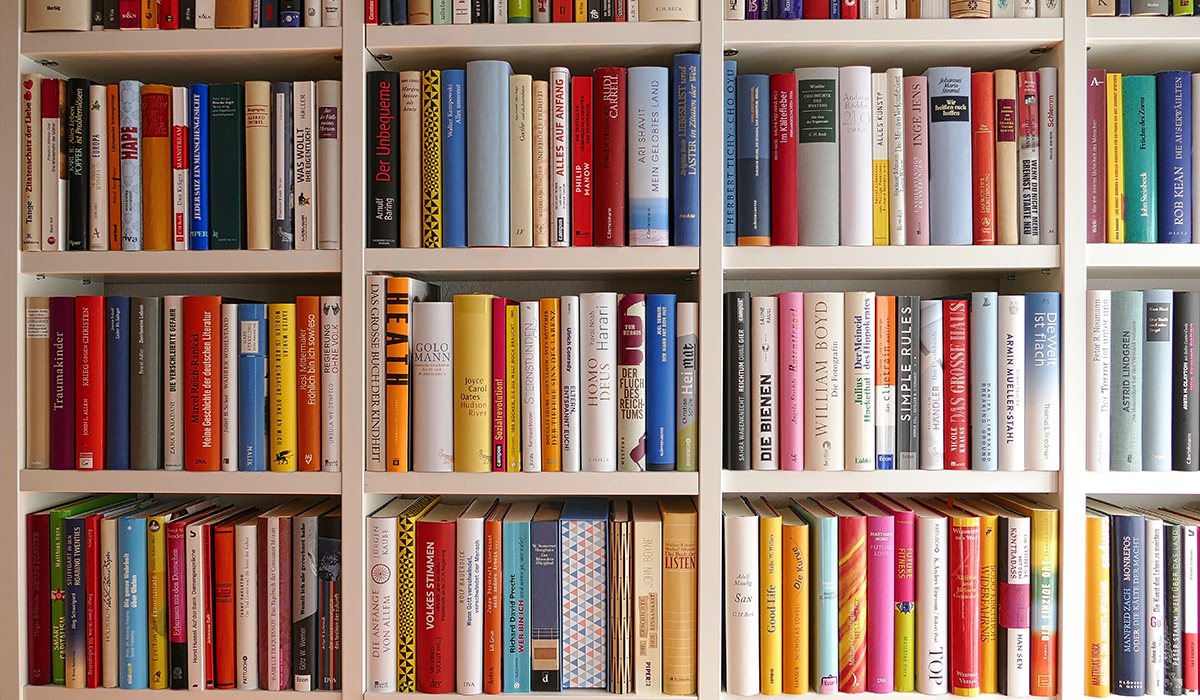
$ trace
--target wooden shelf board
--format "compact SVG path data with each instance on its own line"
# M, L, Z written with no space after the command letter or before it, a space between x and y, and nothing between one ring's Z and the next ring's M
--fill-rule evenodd
M1200 245L1182 244L1117 244L1098 243L1087 245L1086 254L1088 275L1093 278L1142 278L1183 278L1200 276Z
M1151 73L1166 69L1174 69L1194 71L1200 69L1200 24L1183 17L1094 17L1087 20L1088 63L1090 67L1132 73Z
M1123 494L1136 495L1200 495L1200 473L1171 471L1172 472L1146 472L1085 472L1079 477L1087 495L1119 495Z
M213 472L117 470L85 471L36 470L20 470L20 490L27 492L105 493L271 494L341 494L341 474L329 472Z
M294 251L209 250L205 251L107 251L21 252L22 273L77 278L88 277L111 281L131 279L144 279L151 276L205 276L226 278L230 275L278 276L291 275L338 275L341 271L341 250Z
M669 247L511 248L409 249L366 249L366 270L420 275L436 279L501 280L549 279L590 279L624 277L687 277L699 269L699 247Z
M729 246L723 248L726 279L829 279L862 277L883 278L958 278L1000 273L1054 269L1060 265L1059 245L1040 246L835 246L773 247Z
M859 492L936 493L1051 493L1058 490L1059 472L997 472L896 470L860 472L776 471L722 471L722 492L729 494L852 493Z
M698 472L598 472L488 473L368 472L365 476L366 492L382 494L443 494L464 495L487 494L520 496L527 495L564 495L630 496L695 495L699 493Z

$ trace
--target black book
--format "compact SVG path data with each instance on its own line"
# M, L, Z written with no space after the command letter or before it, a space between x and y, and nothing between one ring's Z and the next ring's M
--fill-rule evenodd
M399 246L398 217L399 86L398 73L390 71L375 71L367 74L367 143L368 157L367 215L367 247L394 248Z
M611 22L616 20L615 4L616 0L600 0L599 5L599 21L606 22ZM590 8L590 1L589 3L589 10Z
M319 690L334 691L342 689L341 639L340 635L342 588L342 513L339 507L317 518L317 576L320 601L318 667L323 670Z
M196 15L195 4L195 0L180 0L180 29L193 29L196 27L195 20Z
M471 23L491 23L491 17L492 3L484 0L471 0Z
M209 249L243 249L246 227L245 196L245 151L244 96L242 84L225 84L209 85L209 180L210 184Z
M120 0L103 0L103 28L106 30L120 30Z
M896 296L896 307L897 349L895 358L897 375L896 390L896 456L895 469L914 470L918 468L920 448L919 442L920 424L920 361L919 357L920 327L920 298L916 296Z
M105 15L104 6L105 0L92 0L91 4L92 10L92 20L91 24L93 30L102 29L104 28L104 21Z
M748 470L750 466L748 438L749 434L748 393L747 383L749 372L748 341L750 296L748 292L725 292L724 325L724 423L724 468L734 470Z
M601 4L602 0L588 0L587 5L587 21L592 22L601 21Z
M1183 564L1184 550L1184 526L1164 519L1164 642L1165 694L1173 696L1183 695L1183 637L1184 631L1183 616L1184 612L1183 591L1185 573Z
M66 84L66 89L63 137L66 160L65 164L68 191L67 206L67 250L87 250L89 238L89 198L88 161L86 147L88 140L88 90L90 81L80 78L70 78Z
M294 250L294 170L293 85L289 82L273 82L272 87L271 111L272 123L270 133L271 171L274 199L272 237L272 250Z
M279 9L278 0L256 0L259 2L260 14L260 27L279 27Z
M1200 292L1190 291L1178 291L1174 293L1173 346L1172 469L1179 471L1200 471L1200 457L1197 452L1200 435L1200 412L1195 404L1197 397L1196 385L1197 379L1197 334L1200 330Z

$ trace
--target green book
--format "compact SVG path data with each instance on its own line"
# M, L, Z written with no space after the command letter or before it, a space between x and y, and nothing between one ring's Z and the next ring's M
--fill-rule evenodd
M532 22L532 4L531 0L509 0L508 5L508 23L528 23Z
M209 164L210 218L209 249L245 249L246 216L245 211L245 143L244 102L242 84L228 84L209 85Z
M1173 0L1172 5L1172 15L1177 16L1193 16L1194 6L1193 0Z
M1157 169L1156 94L1155 77L1151 75L1127 75L1122 78L1124 135L1125 207L1126 243L1158 243L1157 208Z

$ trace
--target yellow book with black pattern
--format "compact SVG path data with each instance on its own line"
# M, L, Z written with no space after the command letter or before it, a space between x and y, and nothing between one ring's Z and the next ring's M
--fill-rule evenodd
M442 215L441 111L441 72L437 70L426 70L421 73L421 156L422 248L441 248L443 244Z
M559 297L541 298L538 306L540 311L541 383L542 471L561 471L560 409L561 405L559 363Z
M441 500L441 496L426 495L419 498L397 517L396 576L397 593L396 601L397 661L397 691L402 692L416 692L416 626L417 622L415 525L417 521Z

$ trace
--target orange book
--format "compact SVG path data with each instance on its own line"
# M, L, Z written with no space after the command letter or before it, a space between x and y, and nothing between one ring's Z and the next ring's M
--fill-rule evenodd
M973 136L972 145L973 170L972 179L974 225L974 244L991 245L996 244L996 121L994 91L994 74L990 72L976 72L972 74L971 97L971 120Z
M484 651L483 666L484 692L488 694L504 693L502 672L504 620L503 615L503 520L509 508L508 504L498 504L488 517L484 526L484 588L483 595Z
M321 427L320 382L321 374L319 356L320 298L316 296L300 296L296 298L297 402L298 471L321 471Z
M157 0L141 0L141 29L145 30L150 29L159 29L158 18L158 4Z
M142 148L143 246L145 250L169 250L173 248L173 178L171 124L172 116L171 98L172 86L151 84L142 86Z
M212 551L211 564L213 608L213 641L216 689L232 690L237 687L236 629L237 610L235 589L236 579L234 527L242 521L257 521L258 509L251 508L240 511L214 525L212 529Z
M119 123L119 85L107 85L106 99L107 127L107 152L109 250L122 250L121 234L120 165L119 144L120 140Z
M559 308L560 302L558 298L541 298L539 304L540 309L541 357L542 362L541 385L542 471L561 471L560 412L559 327Z

